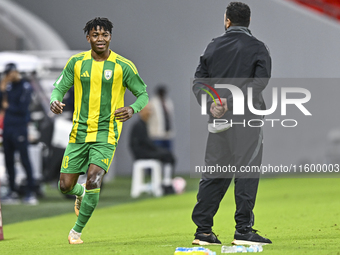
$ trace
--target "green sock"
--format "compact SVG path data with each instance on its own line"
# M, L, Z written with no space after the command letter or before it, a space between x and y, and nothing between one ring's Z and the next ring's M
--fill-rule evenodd
M64 193L62 194L74 195L81 196L83 193L85 188L81 185L81 184L77 183L76 184L71 191L67 192L68 193ZM58 188L61 192L60 187L60 180L58 183Z
M82 201L81 206L79 211L79 215L74 227L73 226L73 230L79 233L81 233L86 224L91 216L99 200L100 188L96 189L88 190L87 189L85 195Z

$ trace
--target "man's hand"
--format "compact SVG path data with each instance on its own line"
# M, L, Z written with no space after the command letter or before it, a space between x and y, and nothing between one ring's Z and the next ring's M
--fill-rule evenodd
M213 117L217 118L221 118L228 110L227 103L227 99L225 98L221 98L222 104L222 106L219 100L216 101L216 104L214 103L211 104L210 111Z
M114 112L114 117L115 115L116 119L122 122L124 122L131 118L134 112L133 108L129 106L130 107L122 107L118 109Z
M63 107L66 105L62 103L57 100L55 101L53 101L50 106L50 110L55 114L61 114L63 111Z
M3 99L2 104L2 108L6 110L9 106L7 99L5 99L7 98Z
M0 88L1 92L5 92L6 91L6 87L7 85L10 81L8 74L7 76L6 74L2 80L1 79Z

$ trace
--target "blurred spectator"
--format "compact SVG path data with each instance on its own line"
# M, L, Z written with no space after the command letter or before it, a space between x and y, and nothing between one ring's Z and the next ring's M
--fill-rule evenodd
M19 203L18 189L15 186L15 171L14 166L15 162L14 157L15 151L19 151L22 164L26 172L27 182L27 190L23 202L27 204L34 205L38 204L38 201L33 191L34 189L34 183L32 169L28 154L27 126L30 118L30 113L28 108L30 103L32 90L31 85L28 81L22 78L15 64L11 63L6 65L4 73L5 75L1 82L0 86L1 88L2 106L5 110L3 140L3 144L5 156L5 160L6 168L9 179L10 188L8 193L2 200L2 204L15 204Z
M172 154L169 150L156 145L150 138L148 133L146 124L152 114L150 104L149 104L139 112L139 121L135 122L132 128L130 135L130 147L132 151L133 155L136 160L141 159L155 159L160 160L163 164L165 166L169 164L171 165L171 169L170 178L166 177L169 175L168 173L164 173L165 178L163 180L163 188L165 194L174 193L171 180L173 173L174 166L175 160Z
M327 140L326 159L326 163L335 165L340 164L340 129L339 128L333 129L327 133Z
M150 99L150 105L152 113L148 121L148 130L151 138L156 145L167 149L171 151L172 149L172 140L174 136L174 108L172 100L167 96L167 90L166 85L161 84L156 87L155 92L155 96Z

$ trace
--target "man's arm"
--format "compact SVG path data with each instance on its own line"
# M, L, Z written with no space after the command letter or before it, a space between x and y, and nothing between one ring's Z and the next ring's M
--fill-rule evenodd
M9 82L8 77L6 74L5 77L1 80L0 87L1 92L5 92L6 90L7 83Z
M130 61L130 65L133 65L133 70L129 65L125 65L123 71L123 85L130 90L135 97L136 97L136 101L131 105L127 107L123 107L116 110L114 114L117 120L124 122L131 118L133 114L138 112L144 108L147 104L149 99L148 95L146 91L146 85L139 75L135 66Z
M132 92L135 97L136 95L136 101L131 105L127 107L123 107L116 110L114 114L117 120L124 122L131 118L133 114L138 112L142 109L147 105L149 99L148 95L146 91L146 86L137 73L138 77L132 78L127 88Z
M215 45L214 38L208 45L200 57L200 61L195 73L195 77L193 83L193 91L200 106L202 104L201 100L202 96L201 95L206 93L202 88L209 91L213 93L208 87L202 84L211 85L211 76L209 70L207 61L211 55L214 51ZM216 98L216 105L211 97L207 97L206 109L210 109L210 113L213 117L218 118L222 117L227 110L228 110L226 104L226 99L221 98L223 105L220 104L219 100Z
M53 113L57 114L61 114L63 111L63 107L66 105L62 103L62 101L64 96L69 89L73 86L74 82L74 60L70 59L56 82L53 84L55 87L52 93L50 101L50 109Z
M136 98L136 101L130 106L133 110L135 114L136 113L143 109L147 104L149 100L148 94L146 90L146 85L142 79L140 77L138 73L137 74L133 74L127 81L126 86L132 93Z
M3 108L5 111L8 107L8 105L6 91L6 87L8 82L7 75L1 80L0 87L0 91L1 91L0 95L1 99L0 100L1 104L0 108Z
M201 83L205 83L208 78L210 78L208 67L206 62L208 57L210 54L213 42L211 42L204 51L203 53L200 57L199 63L194 76L193 87L192 89L200 106L201 104L201 95L205 92L200 88L205 87L203 88L208 89ZM207 103L207 109L209 109L212 102L211 98L208 98Z

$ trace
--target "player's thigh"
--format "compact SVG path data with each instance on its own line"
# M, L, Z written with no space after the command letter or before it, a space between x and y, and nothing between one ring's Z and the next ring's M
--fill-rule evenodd
M104 170L106 172L107 172L111 164L115 152L116 146L111 144L105 143L95 142L90 144L89 155L89 164L93 164L98 166Z
M69 143L64 153L64 156L62 162L61 169L60 173L73 174L85 174L87 170L89 159L89 144L85 143Z

